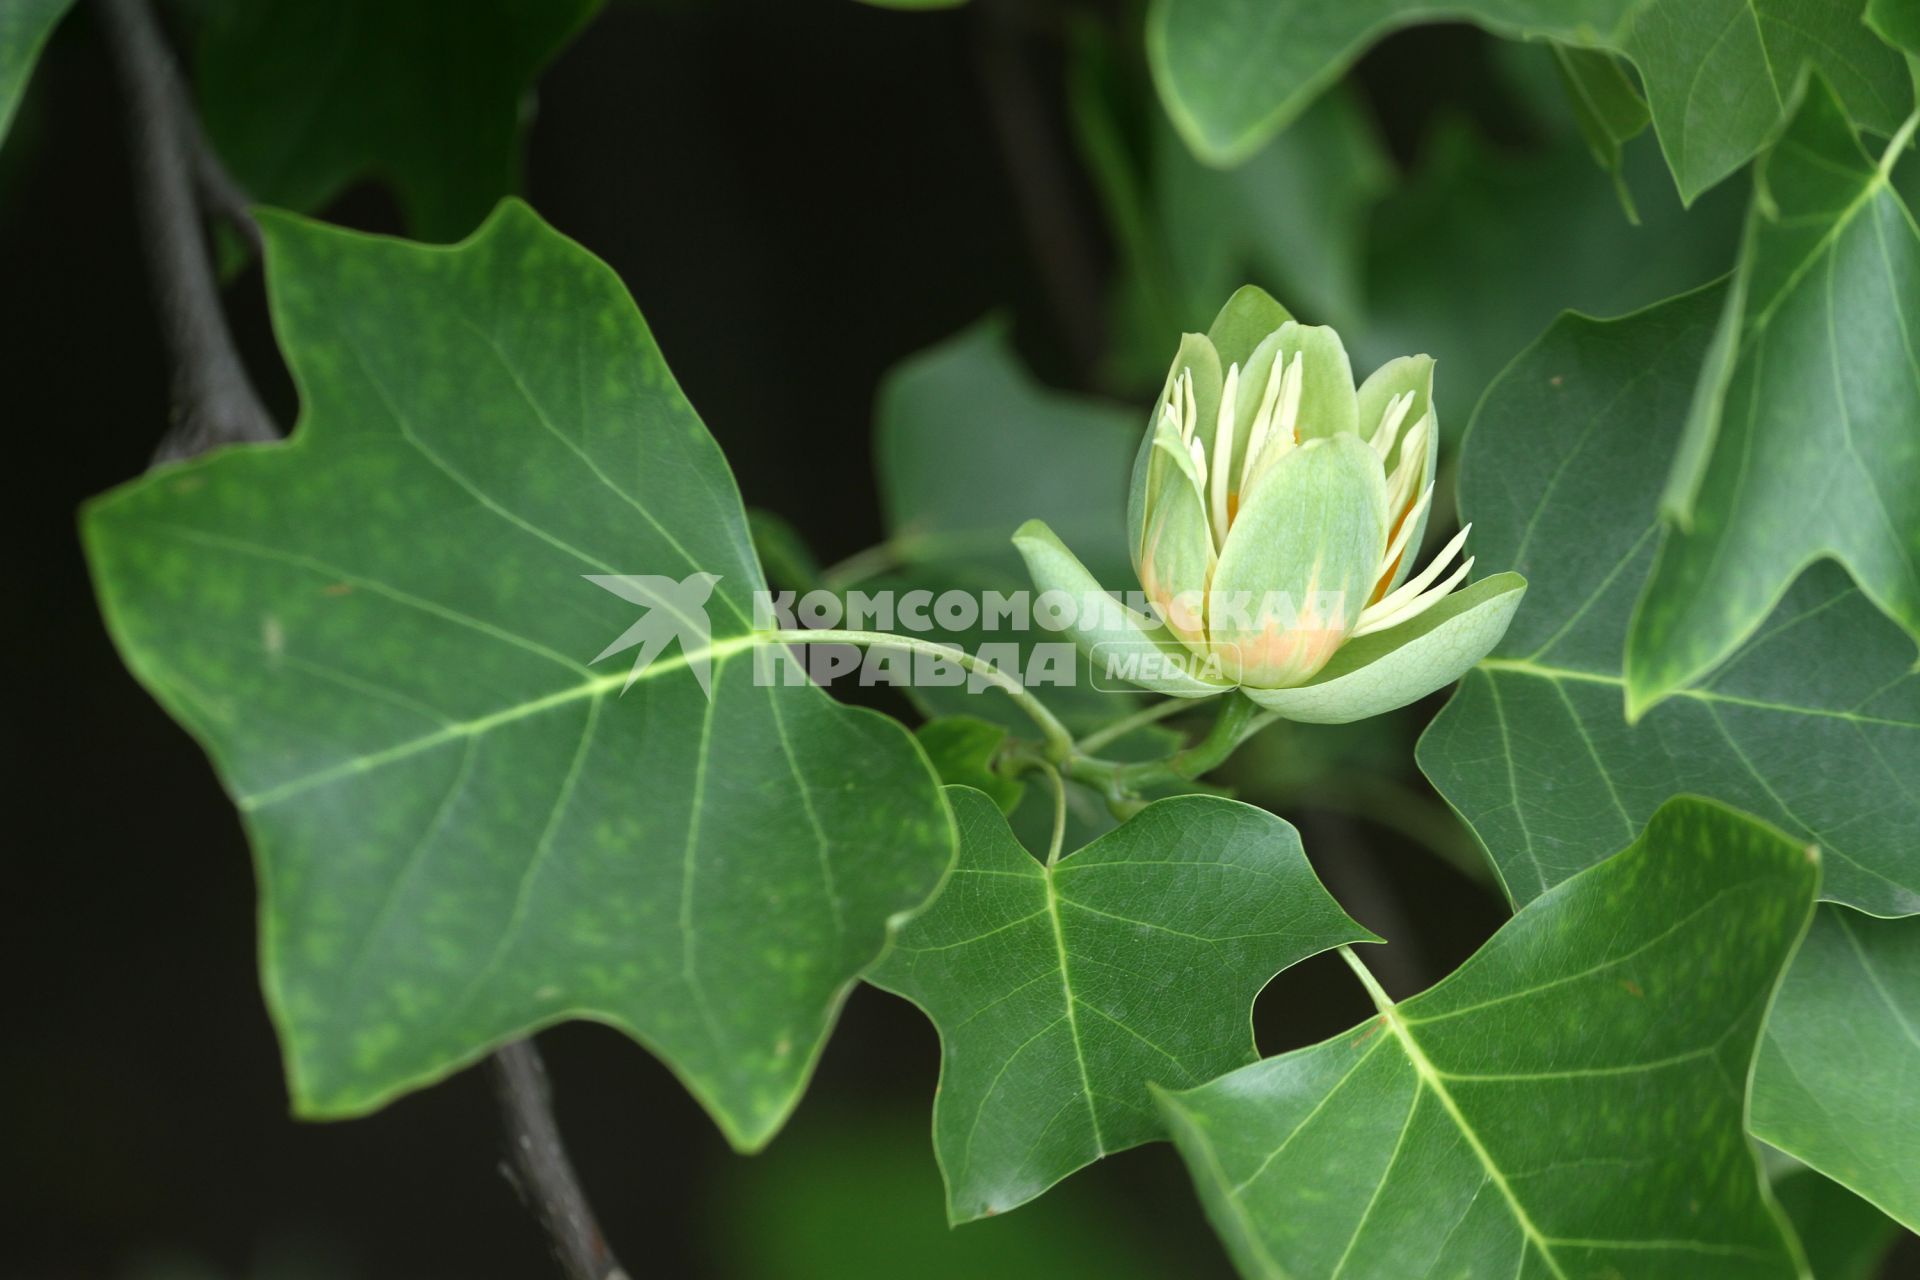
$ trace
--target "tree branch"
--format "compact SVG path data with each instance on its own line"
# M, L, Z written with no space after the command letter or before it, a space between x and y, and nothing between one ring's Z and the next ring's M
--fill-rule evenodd
M242 363L220 303L202 215L227 221L256 254L263 246L245 194L224 168L205 137L193 104L147 0L93 0L128 108L140 224L163 336L172 363L174 422L157 451L155 463L190 457L225 443L273 441L282 434L261 401ZM627 1280L601 1234L562 1144L541 1059L531 1041L522 1040L499 1049L490 1060L510 1147L512 1180L543 1225L568 1280Z
M281 435L242 364L221 308L195 188L217 190L227 202L240 202L238 191L206 150L175 66L147 0L96 0L96 10L128 107L138 211L153 291L172 365L173 423L157 451L156 462L188 457L222 444L273 440Z
M551 1105L550 1092L543 1062L530 1038L506 1045L491 1056L490 1065L509 1143L513 1181L527 1204L544 1225L556 1258L569 1280L628 1280L606 1243L564 1148Z

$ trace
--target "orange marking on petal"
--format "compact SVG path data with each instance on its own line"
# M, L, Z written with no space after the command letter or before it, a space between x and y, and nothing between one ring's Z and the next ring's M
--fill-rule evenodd
M1387 566L1378 581L1367 603L1371 605L1377 603L1388 594L1390 585L1407 553L1416 549L1409 545ZM1409 500L1388 531L1387 544L1392 545L1419 499L1415 496Z

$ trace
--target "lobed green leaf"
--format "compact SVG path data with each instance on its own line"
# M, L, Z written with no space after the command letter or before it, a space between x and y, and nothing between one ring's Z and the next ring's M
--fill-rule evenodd
M1513 902L1523 904L1632 839L1661 802L1683 791L1731 802L1823 848L1827 896L1884 915L1920 911L1920 854L1912 842L1920 801L1906 781L1920 772L1920 677L1911 672L1911 644L1828 564L1805 576L1757 634L1709 680L1626 722L1622 657L1628 617L1659 537L1659 495L1726 292L1714 287L1612 322L1570 315L1555 323L1489 390L1469 432L1461 465L1460 500L1482 564L1527 573L1529 596L1495 653L1470 674L1418 745L1421 769L1476 830Z
M447 250L344 232L278 213L264 217L272 318L303 401L302 422L287 444L233 449L152 473L88 505L82 529L105 616L128 666L208 751L244 817L261 877L261 981L284 1047L294 1109L307 1117L352 1116L447 1074L505 1041L566 1017L608 1022L659 1053L742 1149L763 1145L795 1104L852 981L888 944L891 922L929 897L952 858L952 819L927 760L901 726L873 712L839 706L815 686L756 683L750 599L764 585L733 478L613 271L510 201L471 239ZM641 573L707 584L705 636L679 596L654 604L675 635L644 671L591 663L636 618L636 606L585 578Z
M1746 1073L1769 995L1806 922L1817 890L1818 866L1801 846L1759 823L1708 802L1686 798L1664 806L1637 843L1530 904L1449 978L1397 1006L1367 978L1381 1013L1351 1032L1158 1099L1211 1217L1243 1275L1256 1278L1369 1276L1713 1278L1797 1276L1796 1252L1742 1129Z
M1655 128L1682 196L1689 201L1734 171L1772 140L1805 67L1817 67L1837 88L1853 120L1889 135L1913 106L1912 86L1901 58L1862 24L1859 0L1463 0L1445 11L1513 39L1541 39L1622 54L1640 71ZM1242 162L1340 76L1366 48L1390 31L1439 16L1425 0L1155 0L1148 17L1148 45L1156 81L1170 114L1198 155L1218 165Z
M950 791L960 830L960 860L938 899L911 923L868 981L915 1002L941 1030L943 1063L934 1121L936 1152L947 1181L950 1218L961 1222L1014 1209L1089 1162L1163 1136L1147 1087L1195 1085L1255 1058L1249 1006L1274 974L1317 952L1372 936L1346 916L1314 876L1293 827L1260 809L1211 796L1181 796L1152 803L1116 830L1049 866L1022 849L991 799L967 788Z
M0 144L4 140L39 55L52 31L74 0L9 0L0 10Z

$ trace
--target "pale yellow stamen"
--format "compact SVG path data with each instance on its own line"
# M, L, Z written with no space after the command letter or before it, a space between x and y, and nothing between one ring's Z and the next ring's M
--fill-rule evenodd
M1230 524L1229 500L1229 483L1232 476L1233 443L1239 380L1239 366L1237 362L1230 365L1224 383L1221 401L1216 419L1214 446L1211 474L1211 517L1212 533L1216 546L1223 544Z
M1381 422L1373 438L1372 443L1378 457L1384 462L1390 454L1400 429L1412 406L1415 395L1410 391L1396 396L1390 400Z
M1451 591L1466 575L1473 563L1471 556L1441 585L1428 589L1463 547L1472 526L1470 524L1460 530L1427 567L1388 596L1363 611L1353 635L1357 637L1397 625L1419 615Z

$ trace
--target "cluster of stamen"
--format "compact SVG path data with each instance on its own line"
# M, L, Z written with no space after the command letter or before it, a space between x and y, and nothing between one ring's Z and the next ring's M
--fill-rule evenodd
M1211 454L1195 435L1198 413L1191 370L1182 370L1161 408L1162 420L1174 427L1192 462L1215 553L1222 549L1237 514L1245 507L1257 483L1286 455L1300 446L1299 419L1304 380L1303 352L1297 350L1290 361L1275 357L1239 462L1237 484L1234 472L1234 424L1237 417L1240 365L1231 364L1224 379ZM1399 459L1388 479L1388 511L1398 513L1389 530L1389 543L1375 574L1375 586L1350 638L1384 630L1416 617L1451 592L1468 575L1474 562L1470 556L1441 581L1435 582L1463 548L1471 525L1461 529L1429 565L1393 591L1388 588L1430 503L1434 486L1429 481L1416 497L1413 489L1424 477L1428 451L1434 447L1431 415L1424 415L1401 433L1416 398L1411 390L1391 397L1369 442L1384 466L1399 442Z
M1372 602L1360 613L1353 637L1383 630L1416 617L1452 591L1468 574L1474 561L1470 556L1442 582L1434 582L1463 547L1472 525L1464 526L1426 568L1389 593L1388 589L1411 539L1431 501L1433 484L1428 482L1415 501L1412 491L1424 475L1427 452L1434 447L1431 415L1425 415L1410 428L1401 444L1399 462L1388 479L1388 510L1399 512L1377 574ZM1384 466L1414 401L1414 392L1408 391L1391 398L1371 443Z

